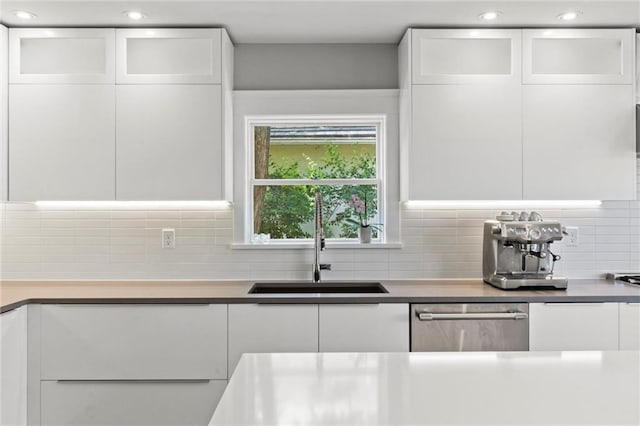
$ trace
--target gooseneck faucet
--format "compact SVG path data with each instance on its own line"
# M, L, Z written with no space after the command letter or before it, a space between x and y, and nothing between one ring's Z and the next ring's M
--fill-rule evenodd
M325 239L323 230L322 207L322 196L320 190L316 190L315 197L314 231L314 261L312 269L312 281L318 284L321 280L321 270L331 270L331 264L320 264L320 252L325 249Z

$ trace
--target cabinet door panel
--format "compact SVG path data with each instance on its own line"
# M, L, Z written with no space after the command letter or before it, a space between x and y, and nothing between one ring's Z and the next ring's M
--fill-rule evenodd
M204 425L208 423L226 386L226 379L198 382L83 382L45 381L41 383L42 400L41 405L43 425L75 425L79 426L94 425Z
M593 350L618 350L618 303L546 303L542 304L533 303L529 307L530 311L529 334L531 351Z
M117 55L117 84L154 84L201 83L208 84L221 82L221 29L117 29L116 33Z
M115 70L114 29L87 28L69 29L52 28L32 29L16 28L10 30L10 83L74 84L113 84L115 80Z
M578 199L617 200L635 200L636 166L635 156L633 95L631 86L575 85L538 85L523 87L523 160L524 198L535 200L557 199L566 200Z
M523 31L523 83L528 84L626 84L631 85L633 81L634 29L533 29Z
M27 425L27 309L27 305L22 307L0 314L0 425Z
M42 378L49 379L91 380L96 379L226 379L226 356L227 348L226 305L43 305L42 310Z
M260 304L231 304L229 308L229 373L230 377L243 353L294 352L318 352L318 305L282 305Z
M115 87L107 85L10 85L9 152L9 200L16 201L57 200L113 200L115 195Z
M217 200L222 198L222 179L224 165L222 161L221 90L219 85L118 85L117 90L117 121L116 196L118 200Z
M319 352L409 352L409 306L405 304L340 304L336 305L323 304L319 306Z
M621 350L640 350L640 303L620 303L620 334L619 345Z
M412 78L413 84L460 84L468 83L479 84L506 82L520 83L521 57L521 30L503 30L483 29L461 30L417 29L412 31Z
M522 199L521 167L522 163L521 126L521 97L519 88L511 84L494 85L436 85L412 86L412 122L413 130L409 155L409 199L422 200L443 200Z

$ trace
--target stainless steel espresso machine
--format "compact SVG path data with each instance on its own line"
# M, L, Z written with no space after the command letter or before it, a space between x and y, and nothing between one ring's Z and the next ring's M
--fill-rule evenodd
M565 231L559 221L544 221L538 212L510 212L503 212L493 220L484 222L483 247L483 278L485 282L501 289L514 289L524 287L542 287L562 289L566 289L568 282L567 278L555 277L553 273L555 261L560 260L560 256L551 252L551 244L562 239Z

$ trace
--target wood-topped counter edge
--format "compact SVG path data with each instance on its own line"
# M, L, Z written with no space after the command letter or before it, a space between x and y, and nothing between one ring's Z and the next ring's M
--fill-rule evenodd
M278 303L282 304L297 303L351 304L364 303L449 303L574 302L617 302L640 303L640 287L616 281L593 279L582 279L570 280L567 290L500 290L483 283L480 279L431 279L427 280L380 280L390 293L381 294L247 294L254 281L240 280L89 280L10 280L0 281L0 313L8 311L29 303L43 304L141 304Z

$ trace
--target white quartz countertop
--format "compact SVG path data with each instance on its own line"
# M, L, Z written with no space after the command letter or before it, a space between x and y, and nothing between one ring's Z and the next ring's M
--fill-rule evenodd
M524 425L640 425L640 351L622 351L618 352L477 352L455 353L368 353L244 354L211 420L210 425Z

